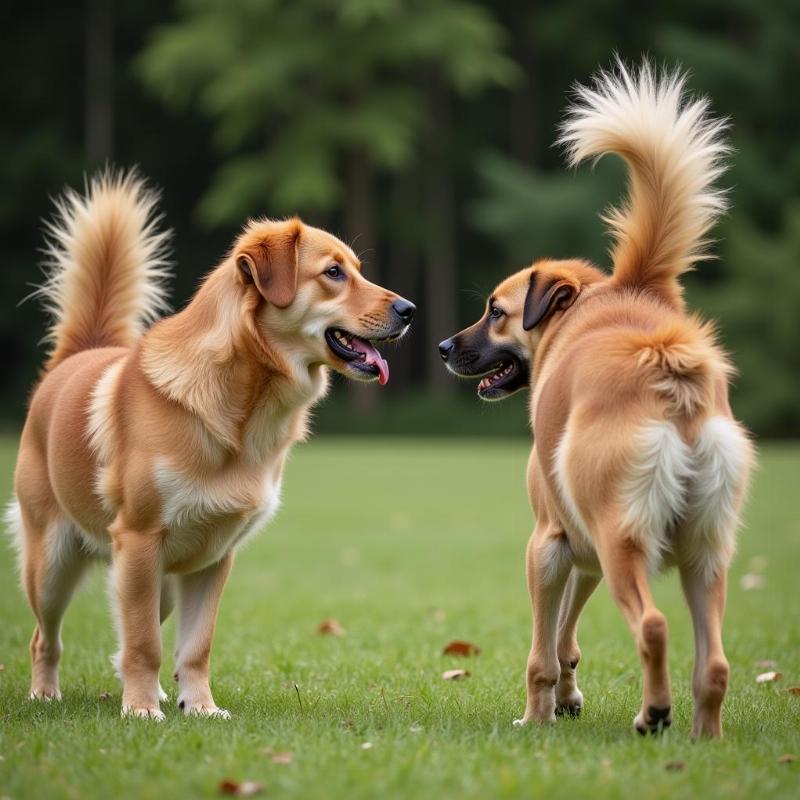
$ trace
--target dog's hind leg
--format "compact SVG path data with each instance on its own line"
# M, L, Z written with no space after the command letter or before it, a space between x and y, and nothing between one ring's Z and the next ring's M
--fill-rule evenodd
M612 526L598 532L598 554L613 597L623 614L635 638L643 670L643 701L641 710L634 720L634 727L640 734L655 733L671 724L671 692L667 657L668 629L666 617L655 606L648 582L648 555L632 541L619 537L619 526Z
M15 516L20 550L22 583L37 621L30 645L32 667L30 699L61 699L58 670L62 652L61 629L63 617L78 583L90 561L89 557L82 551L77 533L71 523L61 517L47 518L42 509L31 508L26 504L10 508L8 518Z
M576 669L581 657L577 639L577 630L579 618L586 603L601 580L601 576L581 571L573 566L568 580L559 616L559 627L557 651L560 668L560 676L555 690L556 700L556 714L568 714L574 716L579 714L583 705L583 696L577 686L576 677Z
M528 544L526 564L528 584L534 616L532 643L526 671L527 701L524 716L513 723L517 726L524 725L532 721L543 722L555 720L556 702L555 688L560 676L560 669L557 649L559 611L564 590L571 565L569 548L563 531L555 525L539 522Z
M681 577L684 593L691 612L695 635L695 662L693 674L694 716L692 734L694 738L705 736L717 738L722 735L721 709L728 685L729 667L722 645L722 626L726 597L726 570L721 568L713 578L707 580L702 571L681 565Z

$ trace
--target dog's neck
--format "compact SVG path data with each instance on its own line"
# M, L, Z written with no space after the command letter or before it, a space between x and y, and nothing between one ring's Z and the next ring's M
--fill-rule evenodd
M326 369L320 366L312 367L290 358L284 358L265 340L254 324L257 299L247 295L231 274L231 265L225 263L211 273L186 308L173 316L163 319L146 333L141 344L139 363L148 380L157 390L195 415L224 448L237 452L269 450L271 445L285 444L286 437L302 438L305 433L305 420L309 406L324 394L327 384Z

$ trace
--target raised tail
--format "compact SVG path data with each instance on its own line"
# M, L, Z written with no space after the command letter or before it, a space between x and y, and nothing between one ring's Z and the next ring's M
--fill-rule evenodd
M50 369L74 353L97 347L132 345L141 334L144 327L166 309L164 283L168 276L166 254L169 232L158 230L157 195L133 169L127 173L107 171L92 177L84 197L69 189L56 202L57 215L46 227L47 280L36 293L53 317L47 336L52 345L46 369Z
M612 152L626 160L629 170L628 198L622 206L608 210L603 218L616 238L612 251L614 278L619 285L653 291L672 304L682 307L682 290L677 278L707 255L707 233L726 206L724 192L713 188L713 182L724 172L723 157L730 151L723 138L727 122L709 118L706 98L690 99L685 96L685 75L679 71L658 75L647 61L636 71L629 71L619 60L615 72L600 71L591 87L577 87L577 99L563 123L559 143L565 147L571 165Z

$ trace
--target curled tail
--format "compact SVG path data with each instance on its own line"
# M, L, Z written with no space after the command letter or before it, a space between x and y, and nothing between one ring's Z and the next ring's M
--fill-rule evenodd
M141 334L143 327L165 309L164 282L167 276L166 247L170 232L158 231L157 196L133 170L126 173L107 171L92 177L84 197L69 189L56 202L57 215L46 227L47 280L37 292L53 317L47 336L52 346L46 369L50 369L74 353L97 347L132 345Z
M571 165L612 152L626 160L629 170L628 198L622 206L610 209L603 217L616 239L612 251L614 278L620 286L651 290L672 304L682 308L682 291L677 278L708 254L706 234L726 207L724 193L712 185L725 169L721 159L730 151L723 139L726 121L709 118L706 98L690 99L685 97L685 75L678 71L657 75L647 61L634 73L618 61L616 72L601 71L591 87L578 87L576 101L563 124L559 141L565 148Z

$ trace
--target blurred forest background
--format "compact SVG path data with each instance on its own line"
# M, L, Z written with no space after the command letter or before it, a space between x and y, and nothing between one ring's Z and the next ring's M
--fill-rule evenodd
M517 2L510 0L165 0L29 2L2 5L3 87L0 133L0 347L5 365L0 417L10 427L20 425L28 391L42 360L43 314L34 302L17 304L41 278L38 264L44 218L64 184L81 187L85 174L108 161L121 166L137 164L162 190L166 223L175 230L174 306L184 304L202 275L214 266L247 216L297 214L344 237L364 256L366 274L416 301L420 310L415 331L390 357L392 376L388 389L338 387L318 413L317 429L340 432L511 434L525 431L524 397L488 408L474 397L475 385L459 383L442 369L435 344L480 313L486 293L500 277L540 256L587 256L606 266L608 242L597 214L623 191L620 164L601 162L595 170L567 171L552 141L572 85L610 62L614 52L633 62L646 53L664 65L682 64L691 71L690 89L711 95L714 112L732 119L731 213L717 230L719 260L704 263L689 279L691 304L717 319L740 370L734 392L734 409L760 436L800 436L800 3L796 0L673 0L669 3L617 0Z

